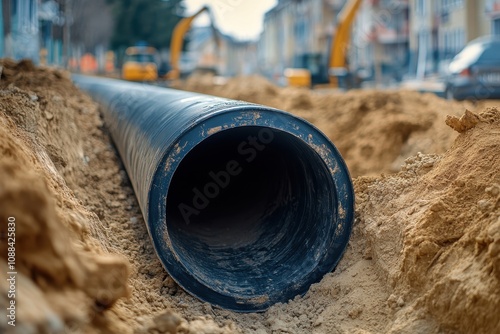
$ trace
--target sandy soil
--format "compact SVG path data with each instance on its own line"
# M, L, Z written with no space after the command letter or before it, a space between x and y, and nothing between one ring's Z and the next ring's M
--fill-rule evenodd
M189 77L188 81L175 83L176 88L262 104L288 111L304 118L314 124L330 138L341 152L348 165L352 177L363 175L376 175L398 171L405 158L418 153L444 153L457 135L448 130L444 122L446 114L458 115L463 112L463 104L456 102L450 102L439 98L432 94L420 94L408 91L350 91L346 93L324 90L316 91L294 88L278 88L259 76L231 79L223 85L213 85L214 79L211 75Z
M5 238L7 217L16 216L17 322L15 329L0 321L0 331L10 333L387 333L500 333L500 212L500 110L493 108L495 102L481 102L475 105L444 101L434 96L400 91L354 91L344 94L279 88L258 77L233 79L224 85L214 86L210 77L192 78L177 87L265 104L290 111L311 121L326 133L342 152L353 175L357 199L356 221L348 250L336 270L311 287L306 295L256 314L239 314L214 308L193 298L177 286L164 270L155 255L129 181L100 117L96 104L71 84L66 73L56 70L35 68L28 62L15 63L3 60L1 64L0 93L0 260L0 304L6 304L7 247Z

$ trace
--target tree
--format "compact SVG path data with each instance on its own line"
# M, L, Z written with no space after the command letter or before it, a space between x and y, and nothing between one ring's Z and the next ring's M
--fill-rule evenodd
M133 45L141 41L160 49L165 48L169 46L173 29L180 19L184 9L180 0L108 0L113 6L115 24L111 41L111 45L113 49L117 49Z

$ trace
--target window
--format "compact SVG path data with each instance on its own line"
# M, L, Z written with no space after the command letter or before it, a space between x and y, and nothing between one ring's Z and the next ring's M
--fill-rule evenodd
M418 15L423 16L426 14L426 0L416 0L415 2L416 12Z
M154 55L150 54L134 54L130 55L127 55L126 57L126 61L136 62L143 63L153 63L155 62Z
M29 4L29 16L30 20L36 20L37 18L35 14L36 14L36 3L34 1L30 1Z
M496 36L500 36L500 18L497 18L493 20L492 25L492 34Z
M496 42L498 43L491 43L485 46L484 50L479 59L480 61L485 62L492 63L490 62L498 63L499 61L498 55L500 54L500 43Z
M462 0L455 0L453 1L454 7L454 8L459 9L463 7L464 3L464 1Z
M450 6L450 0L441 0L441 7L442 11L448 11L448 10Z
M462 0L441 0L441 7L442 11L449 11L457 9L463 8L464 4L464 1Z
M465 30L462 28L459 29L460 33L460 38L459 42L460 40L459 48L460 50L464 48L466 44L466 39Z

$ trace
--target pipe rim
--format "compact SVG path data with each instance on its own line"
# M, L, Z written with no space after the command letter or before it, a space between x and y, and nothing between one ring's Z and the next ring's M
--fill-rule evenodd
M319 282L325 274L332 271L337 265L346 249L351 231L354 214L354 192L351 179L345 162L336 148L326 136L309 122L282 111L258 106L248 105L233 107L204 116L183 132L172 145L167 148L154 175L148 196L147 226L156 251L163 266L175 282L190 294L201 300L223 308L239 312L255 312L264 311L272 305L279 302L286 302L295 296L304 294L309 288L311 284ZM166 217L166 202L169 186L180 162L194 147L211 136L224 130L237 128L246 126L267 127L287 133L303 141L319 155L327 167L334 184L337 208L334 221L339 229L334 241L323 255L317 267L305 276L301 283L290 287L284 293L272 295L268 298L242 298L220 293L198 281L172 250L172 243L168 236ZM154 222L150 217L160 217Z

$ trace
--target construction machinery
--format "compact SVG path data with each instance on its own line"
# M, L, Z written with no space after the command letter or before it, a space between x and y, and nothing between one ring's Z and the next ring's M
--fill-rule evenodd
M142 45L126 48L124 62L122 68L122 78L131 81L156 81L158 78L158 70L156 60L157 50L153 47Z
M218 38L216 30L214 24L214 19L209 7L205 6L191 16L183 18L175 27L172 36L170 50L170 70L166 75L166 79L170 80L174 80L180 78L180 70L179 63L180 59L185 35L190 28L192 23L196 17L205 12L210 16L211 28L213 30L214 40L218 49Z
M356 14L363 0L349 0L339 14L339 21L332 48L330 55L328 75L331 85L337 87L339 77L345 76L348 72L346 64L346 52L349 43L351 26L354 20Z
M125 59L122 68L122 78L131 81L147 81L151 82L156 81L160 78L171 80L179 79L181 75L180 67L179 65L185 36L195 18L206 11L209 15L216 46L218 49L218 37L215 28L213 24L214 20L209 7L205 6L191 16L181 19L174 29L171 40L170 51L170 61L163 74L162 65L159 68L156 62L158 52L155 48L146 46L146 44L140 43L136 46L127 48L125 52Z
M319 84L329 82L331 87L339 87L339 78L345 77L349 75L349 71L346 62L346 54L349 44L351 26L358 10L363 0L348 0L342 9L338 16L338 22L334 38L330 50L327 68L327 76L320 71L324 71L324 66L321 66L321 55L317 54L306 54L302 56L300 60L301 68L290 68L286 69L284 74L290 86L303 87L309 87L313 84Z

